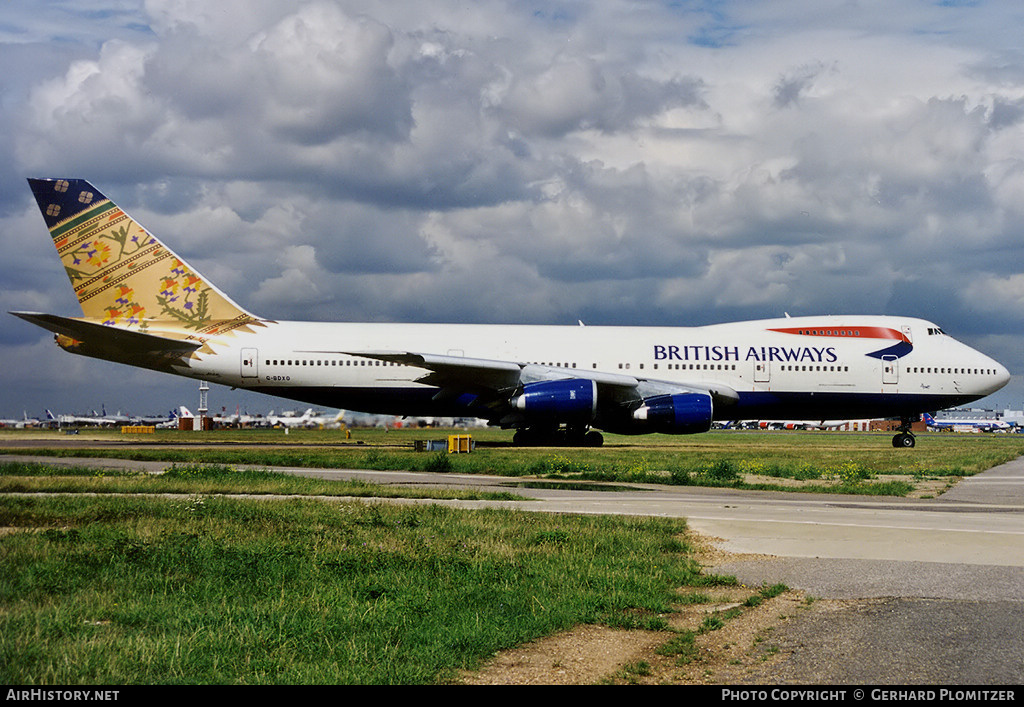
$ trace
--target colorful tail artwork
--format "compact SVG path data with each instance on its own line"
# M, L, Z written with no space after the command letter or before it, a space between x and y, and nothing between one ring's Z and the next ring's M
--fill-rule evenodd
M108 358L111 352L122 351L132 363L166 370L168 365L186 355L199 355L214 338L264 325L260 321L222 293L85 179L28 179L31 188L82 309L84 318L68 319L51 315L17 314L58 334L58 343L80 353Z

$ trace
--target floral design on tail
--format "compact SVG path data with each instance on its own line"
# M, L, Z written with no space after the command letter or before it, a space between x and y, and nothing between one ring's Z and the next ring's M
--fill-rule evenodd
M30 185L86 318L111 326L143 332L157 330L165 334L174 332L206 342L209 336L240 332L265 324L229 299L137 222L85 180L65 179L29 179Z

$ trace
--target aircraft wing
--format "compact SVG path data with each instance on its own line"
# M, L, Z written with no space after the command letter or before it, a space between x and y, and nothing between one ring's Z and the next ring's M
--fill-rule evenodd
M417 382L443 388L450 387L487 390L498 392L512 391L522 385L541 381L574 378L593 380L599 384L628 390L636 388L640 381L636 377L602 372L518 362L412 352L380 351L348 351L344 354L393 362L424 369L431 372L419 378Z
M467 392L506 395L525 385L539 382L577 379L594 381L605 399L626 407L639 404L646 398L653 396L692 393L710 394L718 405L731 405L739 400L737 392L728 386L706 382L687 384L594 370L548 366L528 363L413 352L385 351L348 351L344 354L393 362L428 370L417 382L441 388L437 398L457 396Z
M349 351L344 354L397 363L408 366L425 369L431 372L416 380L417 382L442 388L459 388L460 392L489 390L498 392L515 389L519 384L523 366L514 362L470 358L446 355L391 351Z

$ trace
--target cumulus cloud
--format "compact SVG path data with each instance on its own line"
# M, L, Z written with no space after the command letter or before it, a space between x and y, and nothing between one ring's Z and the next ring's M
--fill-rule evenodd
M827 311L924 315L977 341L998 341L1011 370L1024 368L1024 347L1007 345L1019 328L1019 265L1024 255L1024 61L1012 18L999 6L947 3L901 5L882 14L852 2L826 12L818 2L680 4L548 3L542 7L504 2L317 0L293 4L264 0L149 0L46 5L16 0L4 5L17 32L0 31L0 56L17 80L0 89L0 242L11 255L0 296L8 308L73 312L74 298L57 292L59 268L23 181L25 176L80 176L90 179L244 306L275 318L587 323L703 324L729 319ZM14 321L0 344L27 346L34 335Z
M631 129L639 120L652 117L679 106L703 105L700 95L701 83L698 79L677 77L667 81L656 81L616 67L604 67L593 58L574 56L559 58L537 75L527 73L517 76L497 107L513 127L524 133L555 137L576 131L594 128L606 132Z

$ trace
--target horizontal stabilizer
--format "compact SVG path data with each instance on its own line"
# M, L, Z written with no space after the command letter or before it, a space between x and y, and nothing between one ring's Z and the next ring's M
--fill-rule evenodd
M26 312L9 312L16 316L57 334L68 337L86 346L91 350L116 351L120 358L160 356L187 356L203 345L198 341L173 339L104 325L80 319L67 318L49 314Z

